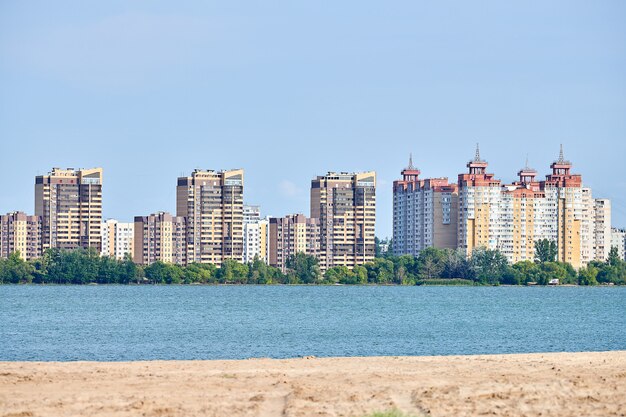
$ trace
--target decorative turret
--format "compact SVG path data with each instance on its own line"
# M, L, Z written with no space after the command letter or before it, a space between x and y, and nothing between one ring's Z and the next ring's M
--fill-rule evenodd
M528 157L527 155L525 167L521 169L518 173L520 183L526 185L533 183L538 172L534 169L529 167L528 161Z
M485 174L486 168L488 165L486 161L481 159L480 154L479 145L477 142L476 146L476 150L474 159L468 162L466 166L469 168L469 174L476 175Z
M563 150L563 146L561 143L560 147L560 151L558 160L553 162L550 167L553 171L552 175L557 176L570 175L570 171L573 164L569 161L565 160Z
M401 175L403 176L403 181L417 181L420 174L421 173L419 169L415 168L413 165L412 157L412 153L411 153L409 158L409 162L408 167L401 171Z

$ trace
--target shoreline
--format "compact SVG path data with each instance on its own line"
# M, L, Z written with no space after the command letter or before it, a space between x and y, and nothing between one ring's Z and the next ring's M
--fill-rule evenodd
M621 392L626 384L626 351L501 354L496 355L365 357L270 359L112 362L0 362L0 417L61 415L126 416L138 415L153 416L293 416L365 416L369 413L394 409L416 416L472 416L484 414L515 416L601 416L626 414L626 396Z
M476 283L472 284L405 284L383 283L352 284L330 283L309 284L303 283L292 284L288 283L273 283L269 284L247 283L86 283L82 284L70 283L34 283L0 283L0 287L5 286L11 287L24 286L82 287L95 286L110 286L133 287L151 286L164 287L191 287L195 286L208 287L218 287L222 286L233 287L255 286L260 287L364 287L523 287L546 288L573 287L587 288L610 287L626 287L625 285L610 283L599 283L595 285L567 284L560 284L556 285L548 284L544 285L536 284L500 284L496 285Z

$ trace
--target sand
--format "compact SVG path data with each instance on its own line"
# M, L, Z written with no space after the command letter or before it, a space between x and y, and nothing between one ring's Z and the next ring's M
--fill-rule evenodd
M416 416L626 416L626 351L591 353L563 353L430 357L304 358L283 360L255 359L236 361L183 361L38 363L34 362L0 362L0 416L233 416L363 416L374 411L397 409Z

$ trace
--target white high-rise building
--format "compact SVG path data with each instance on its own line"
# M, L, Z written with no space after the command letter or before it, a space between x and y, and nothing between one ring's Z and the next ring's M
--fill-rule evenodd
M259 206L254 206L244 205L243 210L243 262L248 263L253 261L257 257L266 263L269 263L268 236L269 236L269 218L261 219Z
M611 228L611 247L616 247L618 251L618 254L621 260L626 260L626 229L621 229Z
M101 223L101 227L102 247L101 256L108 256L120 260L124 259L126 254L133 255L134 227L134 223L123 223L113 219L109 219Z

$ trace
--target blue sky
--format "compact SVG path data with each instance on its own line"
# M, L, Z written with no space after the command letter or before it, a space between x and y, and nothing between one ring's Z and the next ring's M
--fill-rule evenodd
M623 172L626 152L626 2L620 1L405 1L229 2L134 0L97 2L4 0L0 5L0 213L17 210L33 213L34 176L55 167L104 167L104 216L126 220L160 210L175 211L175 178L196 168L222 169L243 167L246 171L245 203L261 205L263 214L278 216L294 212L308 213L310 179L328 171L378 171L377 235L391 236L391 183L407 163L409 151L424 177L447 176L455 181L473 154L476 141L495 176L510 183L528 155L530 164L544 176L563 142L566 156L596 196L613 199L613 225L626 226L626 176Z

